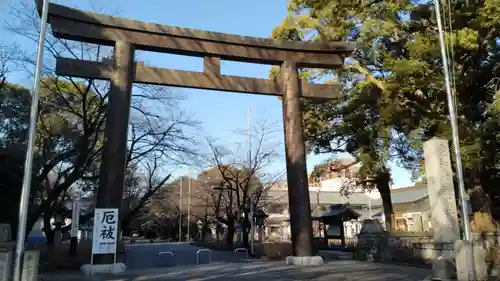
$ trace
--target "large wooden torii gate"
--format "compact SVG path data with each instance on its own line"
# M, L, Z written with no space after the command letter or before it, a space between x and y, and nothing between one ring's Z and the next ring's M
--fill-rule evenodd
M297 68L302 67L332 69L342 66L345 56L352 52L353 45L339 42L319 43L286 41L242 36L188 29L131 20L79 10L51 3L48 18L54 37L110 46L114 46L114 59L111 63L57 58L56 75L111 80L105 130L105 142L97 202L99 208L121 208L126 159L127 139L132 83L141 83L266 95L282 96L287 176L293 255L301 257L313 255L311 211L306 166L306 156L301 119L300 98L310 98L327 99L337 98L340 90L338 85L309 84L298 79ZM151 67L134 62L134 50L143 50L200 57L204 57L204 72L183 71ZM220 59L225 60L266 64L281 66L281 75L274 79L260 79L221 75L220 66Z

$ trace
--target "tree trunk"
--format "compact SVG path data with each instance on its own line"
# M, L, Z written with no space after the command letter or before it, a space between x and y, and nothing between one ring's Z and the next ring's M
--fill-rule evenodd
M250 222L248 219L248 212L247 214L246 212L245 217L242 221L242 236L243 244L244 248L248 249L250 248L249 237Z
M233 218L231 218L227 220L227 229L226 242L228 246L232 246L234 241L235 227L235 222Z
M204 242L206 237L209 230L209 224L205 223L203 223L200 235L201 235L200 240Z
M386 171L382 171L377 174L376 179L376 186L381 196L384 211L386 231L391 231L393 228L393 209L391 197L390 184L391 177L390 179L390 173Z
M221 234L223 234L223 230L219 222L217 222L216 227L216 243L219 244L221 239Z

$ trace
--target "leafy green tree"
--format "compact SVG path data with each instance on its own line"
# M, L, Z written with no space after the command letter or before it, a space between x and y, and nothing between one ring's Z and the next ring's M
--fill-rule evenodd
M280 26L274 30L273 37L294 40L333 41L355 41L357 48L342 70L336 72L308 70L307 75L312 78L333 76L345 89L338 101L323 103L304 102L306 135L310 148L317 151L325 147L332 151L331 144L346 138L351 139L339 146L360 160L372 179L387 178L387 160L394 156L404 167L419 170L422 158L421 143L434 136L451 139L451 134L443 82L442 65L434 7L431 1L374 1L365 5L346 5L346 1L336 0L315 1L303 0L291 0L288 5L290 13ZM498 115L494 112L498 107L496 103L498 75L498 3L494 0L480 1L453 1L443 4L445 34L451 65L455 102L458 114L462 157L466 171L467 187L479 186L493 200L498 200L498 169L496 165L498 152ZM473 208L478 209L485 208L484 204Z
M92 161L98 156L99 150L100 132L103 120L96 122L85 122L90 115L94 114L96 100L86 95L78 96L75 92L82 91L83 86L63 80L44 78L42 82L38 121L36 132L34 163L31 203L32 208L28 219L28 232L42 214L46 213L50 218L52 214L49 210L55 206L61 195L85 173L85 164ZM19 159L11 163L17 163L14 167L22 171L22 165L26 148L30 104L31 100L29 91L19 86L8 85L0 94L1 105L0 112L3 122L0 127L2 133L1 148L10 160ZM50 175L56 173L55 179L49 181ZM78 108L87 108L87 112L75 110ZM15 188L20 191L20 185ZM22 172L13 174L22 175ZM22 177L16 181L21 182Z

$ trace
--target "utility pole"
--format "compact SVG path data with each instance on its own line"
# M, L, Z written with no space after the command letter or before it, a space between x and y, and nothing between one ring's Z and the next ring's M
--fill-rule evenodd
M248 150L249 158L249 167L250 171L249 188L249 192L248 197L249 195L250 212L249 216L250 222L250 251L252 255L254 252L254 243L255 229L254 220L255 222L254 213L254 203L252 199L253 195L253 192L251 184L252 184L253 171L252 164L252 151L251 118L251 106L249 106L248 109L248 130L249 152Z
M183 178L182 176L180 179L180 190L179 207L179 242L182 242L182 196L183 188L182 184Z
M188 203L187 224L187 238L188 242L189 242L191 238L190 235L190 221L191 203L191 175L189 175L188 182Z
M321 191L320 188L317 188L316 192L317 206L318 210L320 210L320 202L319 198L320 192Z
M370 219L372 219L372 209L371 202L371 198L368 199L369 214Z
M38 107L40 92L40 81L43 62L44 45L45 39L49 4L49 0L43 0L40 27L39 41L38 41L34 82L32 93L28 134L28 141L24 167L24 174L19 209L19 221L18 225L14 263L13 281L21 281L21 271L24 251L29 200L30 194L32 169L33 161L34 145L36 137L36 125L38 114ZM37 5L39 5L39 1L37 1Z
M456 110L452 93L450 80L449 67L446 49L446 44L444 38L444 33L441 19L440 0L434 0L434 4L439 35L440 48L443 66L445 90L446 90L449 115L452 129L452 135L454 155L455 160L459 194L464 231L464 238L470 243L472 243L472 237L470 227L468 204L466 197L466 193L464 183L463 170L460 152L459 136L458 131L458 124L456 116ZM476 280L475 267L473 255L470 258L472 280ZM471 244L471 252L473 248Z

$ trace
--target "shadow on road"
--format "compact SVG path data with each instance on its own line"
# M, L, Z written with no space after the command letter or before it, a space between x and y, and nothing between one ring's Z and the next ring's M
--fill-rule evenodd
M159 270L161 269L155 269L148 273L128 279L126 281L154 281L172 280L179 281L183 280L200 281L222 281L233 280L276 281L301 280L330 281L420 281L425 279L429 274L429 270L418 268L376 264L351 261L335 261L329 262L325 265L316 267L302 267L285 265L282 261L276 262L250 261L246 263L227 263L221 262L203 265L193 266L181 266L174 268Z
M197 251L205 248L203 248L192 245L188 243L158 243L156 244L130 244L126 246L125 263L129 269L143 269L159 267L197 265ZM210 254L205 251L199 253L199 261L201 265L209 262L210 256L212 262L232 262L236 260L232 251L221 251L211 250ZM243 253L239 253L235 256L238 259L246 255ZM170 252L174 255L167 254L159 255L160 252Z
M282 261L268 262L251 260L246 262L215 262L210 264L196 265L189 265L170 267L129 270L125 273L113 276L101 276L85 277L80 274L76 275L58 275L47 276L45 280L58 281L165 281L230 281L234 280L275 281L307 280L314 281L420 281L425 279L431 271L427 269L402 266L345 260L331 261L322 266L312 267L288 266Z
M45 280L56 281L170 281L227 281L231 280L276 281L306 280L317 281L422 281L430 275L430 269L395 265L374 263L351 260L343 260L327 261L324 265L313 267L289 266L283 261L242 260L244 253L237 253L237 261L232 251L212 251L212 262L208 265L208 256L200 256L200 264L196 265L196 251L203 249L186 243L161 243L156 244L127 245L126 256L127 272L113 276L109 275L86 277L79 273L72 273L64 274L60 273L47 275ZM174 256L166 255L158 256L158 252L167 252L172 252Z

